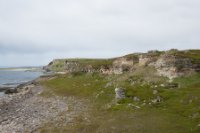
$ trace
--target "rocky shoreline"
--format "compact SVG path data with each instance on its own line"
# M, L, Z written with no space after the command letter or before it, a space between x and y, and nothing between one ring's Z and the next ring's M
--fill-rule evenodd
M37 132L39 128L40 128L45 124L61 118L60 114L61 114L68 111L68 108L67 103L69 98L63 97L54 96L48 97L42 97L41 94L44 90L44 88L40 85L33 82L30 82L25 84L21 85L16 88L15 87L16 92L7 94L2 97L0 97L0 133L9 133L14 132L18 133L31 132Z
M7 94L18 93L22 91L24 90L22 89L35 85L35 80L32 81L26 82L19 84L16 86L11 86L7 85L9 86L0 87L0 92Z
M9 89L13 88L11 87L0 87L0 92L2 92L2 93Z

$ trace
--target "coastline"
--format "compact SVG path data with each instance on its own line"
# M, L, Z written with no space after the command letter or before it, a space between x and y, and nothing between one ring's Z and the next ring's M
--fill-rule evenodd
M45 73L42 70L36 71L36 69L31 68L27 69L23 68L0 68L0 74L1 78L0 87L0 91L1 95L0 96L4 96L2 95L7 91L13 92L22 86L25 85L29 84L39 77Z
M15 67L17 68L14 67L12 68L0 68L0 70L5 71L33 71L38 72L39 71L43 71L42 68L43 67Z
M54 119L61 113L66 112L68 109L67 105L64 101L64 100L59 97L43 98L45 97L40 96L40 95L44 90L44 88L39 84L37 83L41 80L45 80L44 78L40 77L38 78L23 84L21 84L15 88L16 92L12 93L6 94L2 97L0 97L0 131L4 131L4 133L17 132L25 132L23 131L33 132L39 129L43 124L53 120Z

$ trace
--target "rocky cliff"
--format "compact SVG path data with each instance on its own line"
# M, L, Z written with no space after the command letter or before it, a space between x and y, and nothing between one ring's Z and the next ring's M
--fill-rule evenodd
M60 72L64 73L81 72L89 73L98 72L105 74L121 74L125 72L131 72L138 68L139 67L154 67L157 71L158 74L169 78L172 79L179 76L196 72L200 72L200 50L190 50L180 51L173 49L172 50L166 51L150 51L147 53L138 53L132 54L117 58L107 59L58 59L54 60L44 67L44 70L49 71Z

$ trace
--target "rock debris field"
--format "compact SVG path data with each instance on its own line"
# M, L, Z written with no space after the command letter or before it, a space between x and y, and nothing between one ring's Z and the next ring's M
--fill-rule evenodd
M37 132L37 129L41 127L42 125L43 124L59 119L58 115L68 110L68 107L66 102L64 98L60 98L56 96L49 98L43 97L39 95L43 90L44 89L40 86L36 85L34 86L26 87L26 89L21 90L21 92L10 95L6 95L0 98L0 133L14 133L33 132Z

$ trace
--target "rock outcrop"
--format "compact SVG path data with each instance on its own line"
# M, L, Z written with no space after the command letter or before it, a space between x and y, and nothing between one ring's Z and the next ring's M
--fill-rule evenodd
M113 61L113 66L112 70L113 68L113 73L116 74L122 74L124 72L131 71L132 67L133 67L134 63L132 59L127 59L129 58L121 57L123 58L119 58Z
M64 70L66 70L68 72L74 72L79 71L79 67L80 68L78 63L74 61L67 61L67 59L64 63Z
M158 59L161 53L161 52L154 50L155 51L150 51L147 53L141 54L139 57L139 66L147 66L151 64L152 63L156 62Z
M189 58L182 57L175 55L171 55L166 53L166 54L161 55L161 57L156 61L154 65L157 70L159 74L159 75L164 76L165 76L171 79L188 74L196 71L197 68L198 70L198 66L195 70L194 67L197 64L193 64L191 59Z
M180 76L187 75L194 72L199 72L200 70L200 51L197 53L196 54L197 57L193 56L191 56L192 52L190 50L190 53L187 53L187 51L180 51L172 49L172 50L167 51L159 54L153 53L149 53L141 55L140 54L139 62L139 66L154 66L160 76L164 76L170 78L168 79L172 79Z
M49 65L44 67L45 71L64 72L69 73L76 72L80 72L91 73L98 72L104 74L121 74L125 72L131 72L135 70L136 66L143 67L148 67L150 66L155 68L160 76L164 76L169 78L170 79L176 78L177 77L195 72L200 72L200 50L194 50L180 51L172 49L173 50L165 51L167 52L161 51L150 51L147 53L142 53L132 54L125 56L117 58L109 59L96 59L98 60L92 59L61 59L53 60Z

